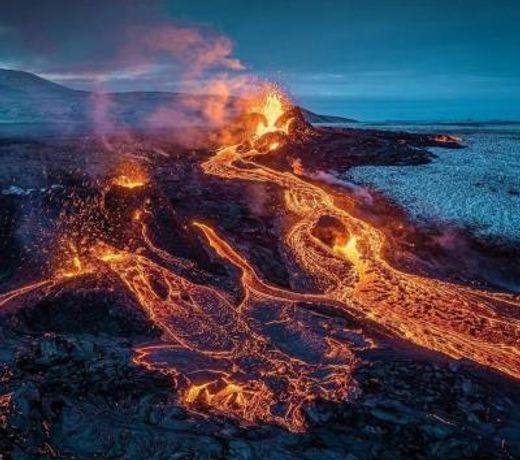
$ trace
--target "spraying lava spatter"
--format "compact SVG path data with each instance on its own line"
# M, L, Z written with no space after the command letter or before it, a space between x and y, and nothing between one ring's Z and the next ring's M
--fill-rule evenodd
M148 317L162 333L160 342L136 347L134 361L137 365L171 376L180 403L191 410L229 416L248 423L275 423L293 431L303 431L306 426L305 410L317 400L344 401L357 395L357 387L353 374L359 360L357 352L378 345L364 332L375 325L403 339L454 358L465 358L515 377L520 378L520 323L511 312L520 306L518 299L403 272L388 263L383 255L384 234L368 223L349 214L327 190L288 171L279 171L260 163L257 158L265 153L253 147L268 137L268 151L277 152L281 142L289 142L291 117L286 116L290 107L285 96L271 87L249 112L260 116L247 144L223 146L201 165L203 173L224 179L274 184L283 191L283 214L288 222L283 238L284 248L317 287L313 292L300 292L272 285L263 279L248 259L212 225L198 221L192 222L192 228L202 237L208 253L240 271L240 296L238 300L225 290L188 279L183 273L195 269L194 264L171 254L152 241L153 201L143 196L152 192L150 187L143 187L151 180L139 167L123 168L106 184L105 192L112 190L130 200L116 204L121 210L111 233L96 229L83 238L81 250L69 241L63 268L50 279L22 287L0 296L0 306L37 293L45 295L49 287L83 276L110 272L132 294ZM343 230L328 244L314 235L326 217L341 223ZM84 220L103 221L102 229L111 228L105 198L84 209L104 217ZM131 246L117 240L123 227L132 240Z
M289 126L292 120L290 118L284 122L279 122L286 111L287 103L283 94L272 87L268 85L262 93L259 103L251 109L252 113L260 114L261 120L257 123L254 134L254 138L258 139L266 134L276 132L281 132L288 135ZM270 144L271 150L275 149L280 145L276 141Z
M134 162L129 161L124 163L120 166L119 170L116 175L111 182L110 185L125 188L131 189L143 187L147 184L148 180L147 176L143 169L139 165Z
M121 175L114 179L113 185L131 189L141 187L145 185L147 183L143 180L139 179L133 179L125 175Z

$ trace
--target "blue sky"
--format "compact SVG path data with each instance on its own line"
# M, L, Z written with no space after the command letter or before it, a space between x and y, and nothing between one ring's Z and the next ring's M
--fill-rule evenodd
M175 89L178 66L160 61L157 66L136 69L113 58L136 37L125 32L137 25L153 29L156 25L170 23L200 27L211 34L228 36L234 45L233 54L247 66L248 71L281 82L299 102L314 110L368 120L401 119L520 119L520 2L511 0L322 0L318 2L303 1L173 0L114 0L103 2L52 0L43 2L20 0L9 4L0 17L0 65L35 71L74 87L89 88L99 75L111 90L158 89Z

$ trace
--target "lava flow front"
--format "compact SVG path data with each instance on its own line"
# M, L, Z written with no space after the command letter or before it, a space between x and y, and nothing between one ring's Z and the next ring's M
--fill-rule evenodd
M516 315L520 304L515 298L403 272L390 265L383 256L384 234L368 223L353 216L339 205L333 193L290 172L277 170L258 161L261 155L275 155L283 143L290 142L294 123L287 98L270 87L250 111L256 125L247 143L222 147L201 165L205 174L228 180L262 183L282 190L283 201L279 211L284 222L283 251L318 288L311 292L300 292L268 283L238 247L222 238L220 230L207 222L193 221L189 233L196 232L213 260L240 273L239 294L191 279L186 273L193 269L193 264L162 249L153 240L155 191L145 186L150 179L138 169L122 170L115 178L108 180L102 196L88 211L103 217L93 219L104 223L74 244L68 239L69 264L48 280L17 289L0 297L0 305L7 305L36 292L46 296L50 287L83 277L110 273L124 285L162 334L160 342L143 344L135 350L134 362L141 367L170 375L181 404L191 410L235 417L241 421L274 423L295 431L305 430L305 410L318 400L344 401L358 394L353 374L360 351L377 345L364 330L374 328L456 359L464 358L514 377L520 378L520 325ZM315 235L326 219L334 223L336 229L333 240L326 242ZM117 201L118 214L115 218L106 206Z

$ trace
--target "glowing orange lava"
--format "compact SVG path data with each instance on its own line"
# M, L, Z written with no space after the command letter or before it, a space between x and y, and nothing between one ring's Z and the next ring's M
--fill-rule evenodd
M116 176L112 180L110 184L114 186L117 186L130 189L140 188L146 185L148 181L148 177L144 171L140 166L133 162L128 161L124 163L120 166Z
M252 112L262 115L262 120L257 124L254 135L255 138L260 138L268 133L279 132L287 134L292 120L289 120L282 124L279 123L279 120L285 112L285 107L287 103L284 101L284 97L280 91L273 87L268 87L264 93L260 103L252 109ZM275 142L270 145L272 151L279 146L279 142Z
M239 408L246 406L246 399L248 395L241 386L234 383L226 383L222 388L212 388L212 386L216 386L213 382L203 384L190 386L183 398L186 404L191 405L197 403L198 401L217 409L224 410L228 407L236 406Z
M458 137L449 135L436 135L434 138L435 141L441 143L447 143L460 144L462 143L462 139Z
M79 276L93 272L93 267L91 266L83 260L75 244L68 242L67 247L68 250L62 259L62 265L67 268L61 268L57 270L56 275L57 278L71 278Z
M125 175L121 175L114 179L112 183L113 183L113 185L131 189L141 187L145 185L147 183L143 180L129 177Z
M519 301L512 296L491 294L485 291L406 273L393 268L383 257L384 234L373 226L351 215L335 203L334 197L325 190L289 172L281 172L255 162L253 157L262 154L254 150L238 153L236 145L221 149L202 165L204 172L224 178L273 183L285 190L286 209L297 219L285 236L285 243L305 272L312 276L323 291L322 302L341 302L347 312L380 324L393 333L417 344L455 358L466 358L516 377L520 377L520 324L510 309L519 307ZM346 242L338 242L331 249L311 233L324 216L336 218L353 237Z
M168 373L179 381L178 385L183 387L181 401L188 407L200 406L212 411L252 422L261 421L280 424L294 431L300 431L305 428L304 408L317 398L340 400L348 397L354 387L351 375L355 358L344 339L330 340L314 332L303 324L293 324L290 314L296 302L303 298L297 294L272 287L261 281L250 265L211 229L197 222L196 226L204 231L212 246L219 254L243 270L242 281L246 294L240 305L234 305L225 293L211 287L195 284L141 255L116 249L104 244L97 245L91 253L118 275L135 297L154 324L163 331L162 344L140 347L136 351L135 361L138 365ZM267 333L269 325L258 324L253 318L265 309L273 309L273 318L277 318L277 327L290 329L295 341L299 335L302 342L297 352L287 350L283 343L284 337L275 338ZM323 359L309 361L306 338L312 338L312 354L322 353ZM200 384L201 371L213 376ZM277 383L272 389L265 383L264 378Z
M37 292L42 290L44 288L52 287L54 284L54 280L53 278L45 280L36 282L25 285L19 288L14 289L5 293L0 294L0 308L16 299L23 297L35 291Z
M357 247L357 238L354 234L345 242L343 238L338 238L333 247L333 252L338 254L342 256L353 264L360 273L363 269L363 262L361 258L361 254Z

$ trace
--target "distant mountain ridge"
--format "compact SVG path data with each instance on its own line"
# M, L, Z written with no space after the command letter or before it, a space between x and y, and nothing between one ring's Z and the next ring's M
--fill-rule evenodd
M92 121L92 109L93 99L103 96L98 93L72 89L56 83L29 72L5 69L0 69L0 122L9 123L24 122L87 123ZM177 104L185 98L209 98L217 96L195 96L182 93L134 91L135 92L107 93L110 100L108 109L110 118L115 121L129 124L140 123L164 105L166 107ZM302 109L305 118L311 123L352 123L356 120L333 116L321 115ZM199 115L195 109L187 116L194 120Z
M4 95L6 91L13 95L38 96L57 96L70 95L74 93L82 93L82 91L73 90L28 72L15 70L4 69L0 69L0 97Z

